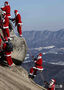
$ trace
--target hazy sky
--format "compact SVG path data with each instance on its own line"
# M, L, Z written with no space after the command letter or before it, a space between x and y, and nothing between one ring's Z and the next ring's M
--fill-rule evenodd
M64 0L7 0L8 1L11 7L11 14L13 18L14 16L14 10L17 9L18 9L20 14L21 14L23 25L23 29L22 27L23 31L26 30L58 30L64 28ZM4 2L5 1L7 1L5 0L0 0L0 7L3 6Z

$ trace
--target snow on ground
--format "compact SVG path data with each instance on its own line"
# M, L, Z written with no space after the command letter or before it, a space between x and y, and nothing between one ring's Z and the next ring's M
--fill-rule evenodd
M36 48L33 49L40 51L43 49L51 49L55 47L56 46L51 45L53 46L42 47Z
M59 65L64 65L64 62L62 61L58 61L60 62L49 62L50 64Z

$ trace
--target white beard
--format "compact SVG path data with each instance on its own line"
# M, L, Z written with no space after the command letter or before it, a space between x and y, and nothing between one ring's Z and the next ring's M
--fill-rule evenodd
M51 87L54 83L55 82L51 82L49 86Z

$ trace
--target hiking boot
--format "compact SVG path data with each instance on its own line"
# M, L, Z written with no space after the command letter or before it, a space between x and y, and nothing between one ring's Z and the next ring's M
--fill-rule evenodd
M22 37L22 35L18 35L21 37Z

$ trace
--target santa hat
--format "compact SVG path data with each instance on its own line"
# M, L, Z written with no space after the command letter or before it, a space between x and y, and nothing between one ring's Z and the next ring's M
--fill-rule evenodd
M39 52L38 57L37 59L41 59L42 57L42 53L40 53Z
M51 80L54 84L56 81L55 79L51 79Z
M14 13L17 14L18 14L18 10L14 10Z
M6 2L3 4L8 5L8 1L4 1Z
M38 56L42 56L42 53L39 53Z

